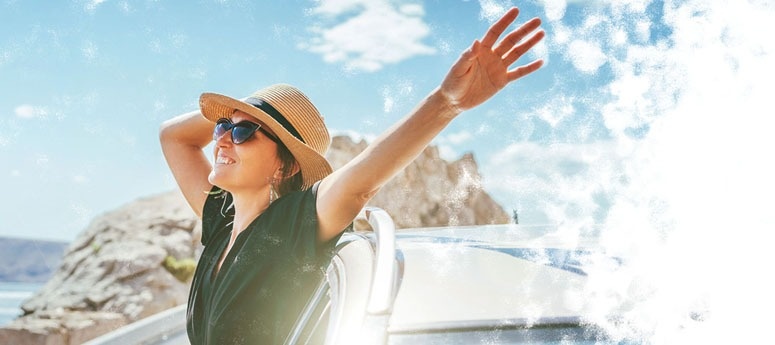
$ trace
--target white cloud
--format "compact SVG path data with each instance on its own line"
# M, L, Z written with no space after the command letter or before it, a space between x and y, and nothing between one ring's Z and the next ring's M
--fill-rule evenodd
M569 96L562 95L554 98L550 102L544 105L544 106L537 110L537 116L550 125L550 126L555 127L563 120L571 116L575 113L574 98Z
M84 6L85 11L91 14L95 13L98 6L106 1L107 0L87 0Z
M14 108L14 112L17 118L28 119L46 117L49 113L47 109L44 107L35 106L27 104L23 104Z
M546 19L550 21L559 21L564 17L567 6L567 2L564 0L544 0L544 11Z
M454 161L460 158L459 152L454 148L448 145L438 143L434 142L433 145L436 145L437 149L438 149L439 157L447 161Z
M564 26L561 22L553 23L552 28L552 35L548 36L554 43L560 46L566 45L575 34L575 33L571 31L571 28Z
M486 190L490 191L499 199L516 206L520 214L521 222L532 224L576 224L578 228L591 227L603 220L595 217L595 213L605 209L608 195L618 179L617 175L621 168L620 162L621 158L616 151L615 142L606 142L587 144L562 144L558 143L547 146L528 142L513 143L495 154L483 164L482 169Z
M627 31L621 28L614 28L614 29L610 31L610 37L609 41L615 46L622 46L628 42L628 35Z
M302 49L321 54L327 63L343 63L347 70L370 72L379 70L386 65L400 62L418 55L428 55L436 53L435 49L421 42L430 32L428 25L421 20L424 12L420 5L408 4L397 6L387 0L369 1L319 1L317 6L310 11L313 15L317 15L333 23L320 24L309 29L316 35L309 41L298 46Z
M605 63L607 58L598 44L594 42L590 42L582 40L574 40L569 44L567 52L568 57L576 69L584 73L593 74Z
M406 15L413 16L417 16L421 17L425 14L424 10L422 6L418 4L406 4L402 5L399 5L399 11L404 14Z
M461 145L471 140L474 136L469 130L462 130L460 131L436 137L430 144L436 146L439 151L439 156L443 159L449 161L459 160L462 154L460 150L462 149Z
M513 6L512 2L507 0L479 0L480 8L480 18L485 20L489 22L493 22L500 18L503 14Z
M668 58L664 52L667 48L661 44L651 46L629 46L625 59L612 61L611 66L618 77L608 85L608 93L613 97L613 101L602 106L602 114L606 127L616 136L622 138L626 136L626 131L630 128L637 128L649 123L675 106L676 98L685 88L685 69L676 63L675 59Z
M36 108L30 105L25 104L23 105L17 106L14 110L16 116L20 118L32 118L37 116L37 113Z
M317 2L317 6L310 10L312 13L319 14L334 16L359 8L365 5L365 0L321 0Z

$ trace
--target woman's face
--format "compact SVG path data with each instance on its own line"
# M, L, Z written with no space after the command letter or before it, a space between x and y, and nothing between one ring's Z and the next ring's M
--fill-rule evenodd
M242 191L259 191L267 188L273 177L280 178L278 171L282 165L277 155L277 144L260 131L256 131L250 139L238 145L233 144L230 130L215 141L214 152L214 165L208 179L210 183L233 193L238 193ZM231 119L233 123L248 121L260 123L257 119L240 111L236 111ZM262 128L273 133L262 124Z

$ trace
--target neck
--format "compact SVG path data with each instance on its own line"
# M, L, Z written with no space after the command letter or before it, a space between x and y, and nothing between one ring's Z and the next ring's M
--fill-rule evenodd
M254 220L268 208L269 204L269 189L268 187L257 192L253 191L241 193L232 193L235 211L232 234L235 236L245 230L252 221Z

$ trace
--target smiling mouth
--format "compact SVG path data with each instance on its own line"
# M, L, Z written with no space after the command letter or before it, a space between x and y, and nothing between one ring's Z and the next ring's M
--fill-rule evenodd
M229 165L235 163L235 160L231 159L227 157L219 156L216 160L216 164L227 165Z

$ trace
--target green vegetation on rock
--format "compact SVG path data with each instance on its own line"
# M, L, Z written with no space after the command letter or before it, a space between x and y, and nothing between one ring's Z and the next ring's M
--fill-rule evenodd
M193 276L196 266L196 261L190 258L187 258L179 260L172 256L167 256L163 262L163 266L181 282L186 282Z

